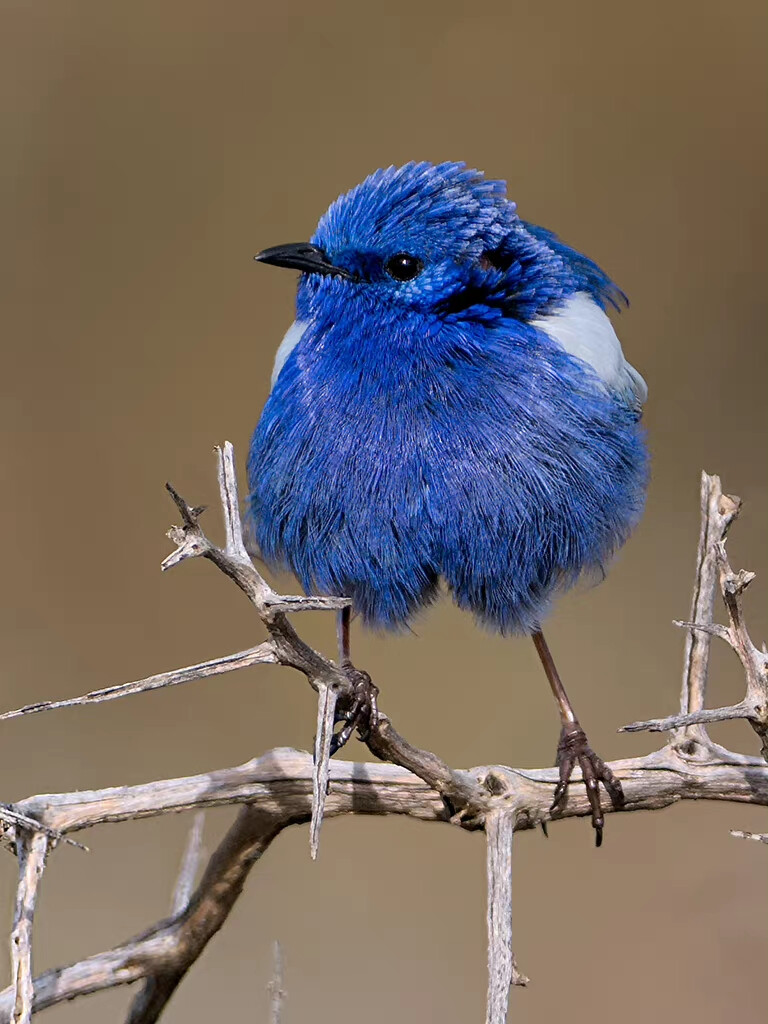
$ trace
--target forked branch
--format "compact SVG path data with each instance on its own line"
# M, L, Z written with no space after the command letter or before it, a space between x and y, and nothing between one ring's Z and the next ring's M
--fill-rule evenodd
M688 630L680 713L666 718L630 723L622 731L674 731L671 742L677 745L691 741L712 745L702 725L726 720L747 719L761 739L763 757L768 758L768 654L758 649L751 641L743 613L743 594L756 575L746 571L734 572L727 557L725 540L728 529L739 513L741 506L740 498L723 494L719 478L703 473L701 492L702 519L691 620L675 623ZM714 709L704 709L710 644L713 636L725 641L737 655L743 667L746 683L746 695L738 704ZM728 618L728 626L712 623L716 591L721 595Z
M387 765L329 761L332 730L354 700L353 684L344 669L303 642L287 618L289 611L343 608L344 600L277 595L256 569L244 549L232 450L227 444L217 455L227 545L216 547L200 529L201 508L191 506L169 487L183 522L169 533L177 547L162 565L167 569L190 557L207 557L247 595L270 636L264 643L238 654L63 701L30 705L1 718L110 699L263 663L276 663L302 671L319 697L314 755L280 748L246 764L201 775L113 789L30 797L7 809L6 838L18 842L20 862L13 985L0 994L0 1023L28 1020L33 1012L77 996L141 980L145 982L130 1010L126 1024L151 1024L158 1019L181 980L229 914L253 865L281 830L293 824L310 822L311 849L316 854L322 814L396 814L486 831L488 846L488 1024L504 1024L510 985L527 982L517 969L511 942L511 862L513 833L548 823L557 769L523 770L490 765L467 770L452 769L436 755L409 744L382 713L364 739L370 750ZM717 477L702 479L702 520L692 614L686 644L680 715L627 728L674 729L666 746L643 757L612 762L609 766L623 785L626 811L660 809L682 800L714 799L768 806L768 765L759 757L732 752L712 743L700 723L725 717L746 717L765 739L765 655L754 648L745 629L741 601L752 574L732 573L723 544L727 528L738 513L740 501L722 495ZM97 825L223 804L244 804L194 887L200 848L200 826L194 830L180 875L171 915L132 940L31 981L31 917L44 858L57 839ZM748 680L745 700L731 709L704 709L710 637L724 638L740 657ZM589 804L583 787L575 786L555 818L589 815ZM713 625L712 614L718 587L725 603L729 626Z

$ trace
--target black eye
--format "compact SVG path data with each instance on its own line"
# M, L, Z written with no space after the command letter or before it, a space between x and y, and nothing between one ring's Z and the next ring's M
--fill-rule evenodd
M424 267L422 260L415 256L404 253L397 253L388 260L385 265L385 271L393 278L398 281L405 282L413 279L420 274Z

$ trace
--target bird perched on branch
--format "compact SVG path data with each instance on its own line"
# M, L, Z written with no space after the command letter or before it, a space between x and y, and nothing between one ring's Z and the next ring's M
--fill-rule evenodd
M622 802L621 786L587 742L540 630L554 596L586 571L602 568L642 515L648 461L639 416L648 389L626 359L606 312L625 298L599 266L546 230L520 219L502 181L490 180L461 163L412 163L377 171L330 206L309 243L284 244L260 252L257 261L298 270L297 317L277 350L271 392L253 438L249 456L250 509L255 536L266 562L291 568L307 592L350 597L353 611L372 627L397 630L434 599L443 579L457 603L494 631L532 635L560 712L562 729L556 758L561 772L552 809L562 803L573 767L580 764L589 795L598 846L604 825L597 784L602 781L615 805ZM351 670L348 613L340 627L341 661Z

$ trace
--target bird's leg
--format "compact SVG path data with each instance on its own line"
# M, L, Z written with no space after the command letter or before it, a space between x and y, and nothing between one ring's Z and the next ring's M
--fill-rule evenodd
M532 633L532 638L557 704L561 720L561 732L557 750L556 764L559 769L559 781L555 790L551 811L556 811L563 803L571 775L576 764L580 766L590 805L596 845L600 846L602 842L604 819L599 796L599 783L602 782L615 809L620 809L624 803L624 794L620 783L608 767L591 749L561 680L542 631Z
M368 673L358 669L352 663L350 653L350 638L351 610L348 605L337 614L337 637L340 667L352 684L353 690L353 698L351 704L342 714L340 719L344 724L339 732L331 738L331 757L347 743L355 729L359 730L361 738L365 739L378 720L378 708L377 704L378 690Z
M351 606L346 606L337 613L337 642L340 667L346 667L351 665Z

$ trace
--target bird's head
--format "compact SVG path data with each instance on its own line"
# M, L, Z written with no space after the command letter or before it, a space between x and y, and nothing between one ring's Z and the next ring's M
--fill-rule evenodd
M460 163L434 164L423 162L378 170L353 189L339 197L325 213L309 243L295 243L266 249L255 258L259 261L300 270L299 305L308 311L316 302L336 304L359 299L369 308L387 306L451 318L492 319L506 315L530 319L580 285L564 253L574 253L548 233L528 225L517 216L515 203L507 199L505 181L492 180ZM605 275L582 256L585 272L597 271L599 291Z

